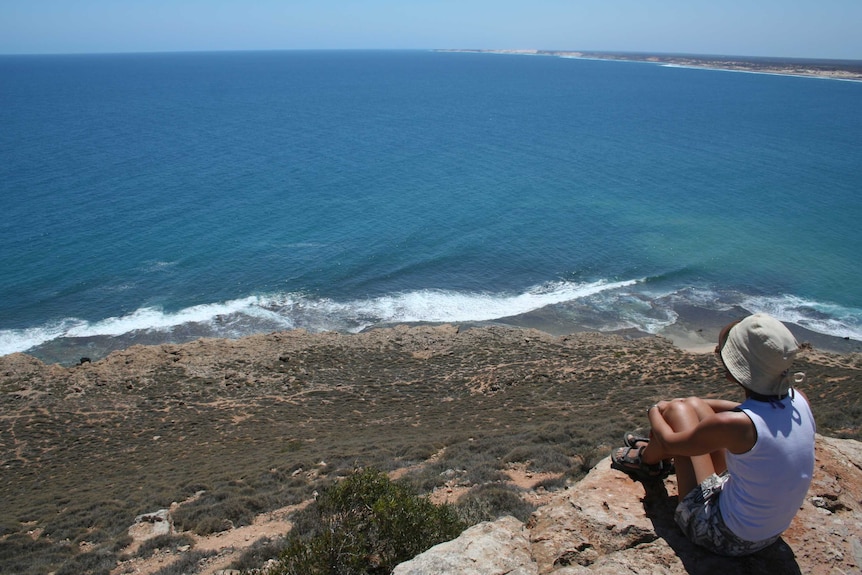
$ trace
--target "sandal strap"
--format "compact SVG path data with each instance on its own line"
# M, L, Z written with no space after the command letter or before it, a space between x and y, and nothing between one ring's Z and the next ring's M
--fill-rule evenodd
M637 448L626 447L622 448L615 453L612 458L612 467L624 472L633 477L645 480L660 479L667 475L663 463L653 464L647 464L643 462L643 451L647 446L642 446Z
M630 447L634 447L636 443L642 442L645 443L649 443L650 439L646 437L638 435L634 432L628 432L624 434L623 439L624 445Z
M648 445L643 445L637 449L636 463L645 473L659 475L664 472L664 462L660 461L654 464L648 464L643 461L643 452Z

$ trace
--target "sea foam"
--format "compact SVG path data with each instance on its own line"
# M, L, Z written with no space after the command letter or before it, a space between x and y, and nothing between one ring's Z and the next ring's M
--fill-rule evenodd
M827 335L858 340L862 340L862 324L860 320L862 316L862 308L849 308L835 304L812 301L790 295L782 296L763 296L746 298L741 305L752 312L765 312L782 321L795 324L815 332Z
M526 313L546 306L579 299L637 284L641 280L601 281L583 283L560 281L535 286L519 294L471 293L426 289L343 302L300 294L278 294L254 296L218 303L196 305L172 313L153 307L141 308L128 315L108 318L93 322L70 318L41 327L18 330L0 330L0 355L23 351L58 338L78 338L100 336L119 336L135 332L168 332L182 326L197 325L197 332L215 337L234 337L269 331L302 328L312 331L332 331L358 332L374 325L401 322L450 322L487 321Z
M126 315L89 322L76 318L69 318L34 328L0 330L0 355L28 350L54 340L65 338L121 337L144 333L156 335L155 340L183 341L199 337L233 337L301 328L311 332L334 331L354 333L379 325L418 322L444 323L494 321L556 305L559 314L584 328L599 331L634 329L648 333L658 333L678 321L675 306L686 305L715 310L741 308L751 313L766 312L785 322L796 324L821 334L858 340L862 339L861 310L789 296L768 297L698 288L687 288L651 294L650 281L643 279L582 282L557 281L534 286L520 293L462 292L433 289L417 290L362 299L342 301L299 293L282 293L252 296L218 303L195 305L174 312L146 306Z

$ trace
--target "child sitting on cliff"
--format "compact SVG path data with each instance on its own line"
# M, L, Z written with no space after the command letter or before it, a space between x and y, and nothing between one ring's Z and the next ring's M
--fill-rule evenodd
M747 555L771 545L790 524L807 493L813 475L815 425L806 395L792 387L788 372L799 345L785 325L766 314L755 314L725 327L720 333L716 353L724 368L727 379L741 385L746 397L743 403L694 397L661 402L650 407L647 412L651 428L649 439L626 434L625 447L612 454L612 466L640 479L660 479L669 474L670 458L676 470L679 498L674 518L689 540L718 554L734 556ZM793 383L802 382L804 374L794 374Z

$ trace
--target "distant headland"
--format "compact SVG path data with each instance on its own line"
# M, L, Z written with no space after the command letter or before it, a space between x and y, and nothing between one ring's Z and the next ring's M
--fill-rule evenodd
M862 81L862 60L842 60L758 57L670 54L546 50L466 49L442 49L438 52L465 52L522 55L551 56L567 58L594 59L645 62L674 66L725 70L758 73L816 77L845 80Z

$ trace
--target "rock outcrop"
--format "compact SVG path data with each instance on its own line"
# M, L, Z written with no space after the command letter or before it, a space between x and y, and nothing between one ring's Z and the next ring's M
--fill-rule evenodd
M439 575L446 574L473 575L499 574L516 575L536 575L537 571L531 557L530 548L529 531L523 523L512 517L504 517L494 522L481 523L470 528L454 540L443 543L409 561L396 567L392 575Z
M174 526L170 510L166 509L161 509L157 511L140 515L135 518L134 523L127 531L134 541L143 541L154 538L161 535L169 535L174 533Z
M790 527L776 544L752 556L744 558L719 557L689 543L675 525L673 515L676 499L676 487L673 475L662 483L646 486L611 468L608 459L603 460L582 480L537 510L526 524L509 517L478 525L466 531L457 539L437 546L396 568L392 575L434 575L453 574L488 575L555 575L645 573L660 574L769 573L802 574L862 573L862 444L856 441L817 437L817 466L808 497Z

